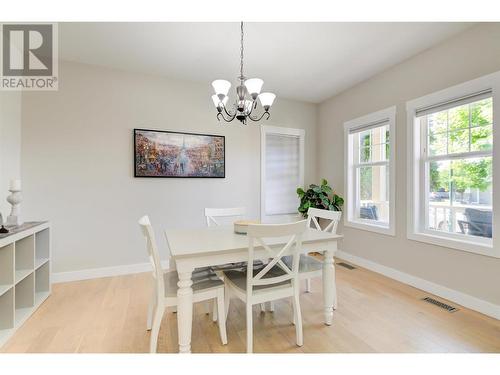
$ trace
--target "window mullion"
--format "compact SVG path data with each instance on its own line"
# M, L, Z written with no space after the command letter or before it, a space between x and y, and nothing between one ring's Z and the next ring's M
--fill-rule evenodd
M352 165L355 167L368 167L385 166L389 166L389 162L390 163L388 160L384 160L384 161L373 162L355 163Z
M475 151L460 153L450 154L436 155L424 157L423 160L427 162L434 161L452 160L463 159L475 158L482 157L488 157L492 156L492 150L487 150L483 151Z

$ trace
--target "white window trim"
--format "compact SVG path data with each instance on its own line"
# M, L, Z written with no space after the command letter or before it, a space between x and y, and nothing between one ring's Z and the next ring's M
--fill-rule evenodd
M261 189L260 196L261 200L260 209L260 216L263 223L270 215L266 215L265 202L265 194L266 188L265 184L266 178L266 135L268 134L287 135L299 137L299 181L300 187L304 188L304 181L305 139L305 129L289 128L277 126L261 126ZM276 217L276 221L280 218L287 217L299 218L299 214L297 210L297 214L291 214L271 215Z
M344 189L346 201L346 215L344 215L344 226L365 230L387 235L395 236L395 191L396 171L395 167L396 143L396 128L395 124L396 114L396 107L393 106L388 108L366 115L344 123L344 158L345 162L344 173ZM355 128L365 125L389 119L388 124L390 137L389 172L389 222L388 226L373 223L369 220L358 219L354 219L354 196L355 198L354 187L348 182L352 181L353 160L349 145L349 130Z
M499 117L500 111L500 71L492 74L451 87L407 102L407 200L407 238L414 240L478 254L500 258L500 159L500 134L499 123L494 119ZM493 204L493 240L480 239L473 241L467 237L460 238L460 234L447 234L425 229L421 227L425 219L420 217L423 212L422 205L425 201L419 198L421 194L420 182L422 178L420 164L421 151L419 127L415 116L417 109L463 97L483 90L491 90L493 101Z

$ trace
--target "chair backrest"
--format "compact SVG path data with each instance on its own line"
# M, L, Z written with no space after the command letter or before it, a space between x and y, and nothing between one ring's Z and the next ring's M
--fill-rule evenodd
M146 247L149 259L152 266L152 274L154 281L155 293L158 298L162 298L165 294L164 286L163 273L160 257L156 243L154 232L152 227L148 216L146 215L139 220L139 224L146 241Z
M372 220L378 220L378 211L376 206L374 205L370 205L365 207L360 207L360 218Z
M249 247L247 269L247 295L251 295L253 286L257 286L275 284L291 280L298 282L298 275L300 256L300 251L302 244L302 235L307 228L307 220L303 220L295 223L279 224L252 224L248 226L247 235L249 239ZM254 251L256 246L262 246L266 251L266 266L254 275L253 268L254 260L256 260ZM270 246L266 243L266 239L273 238L280 238L282 237L288 238L286 244L280 248L276 246ZM291 268L281 259L285 256L290 256L290 254L293 258ZM274 273L275 266L282 270L278 273Z
M236 207L232 208L205 208L205 214L207 225L208 226L216 225L217 226L221 224L214 218L227 217L236 217L243 218L246 214L246 207Z
M315 229L326 232L330 232L336 234L337 232L338 224L341 218L342 212L340 211L333 211L321 209L313 208L309 208L307 213L308 217L308 228L310 228L313 223L315 228ZM319 218L327 220L331 221L322 229L318 221Z
M478 209L466 208L464 213L469 223L468 234L477 236L488 237L492 238L492 211L480 210Z
M468 220L472 222L484 223L488 224L492 223L492 211L480 210L478 209L466 208L464 213Z

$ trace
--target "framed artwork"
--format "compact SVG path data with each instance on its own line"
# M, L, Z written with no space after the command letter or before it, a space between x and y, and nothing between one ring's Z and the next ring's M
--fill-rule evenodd
M225 136L164 131L141 129L134 129L134 177L143 177L184 178L225 178Z

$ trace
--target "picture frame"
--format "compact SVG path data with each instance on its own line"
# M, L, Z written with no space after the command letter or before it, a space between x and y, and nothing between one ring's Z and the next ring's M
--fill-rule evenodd
M225 136L219 135L149 129L135 128L133 132L134 144L134 177L165 178L225 178Z

